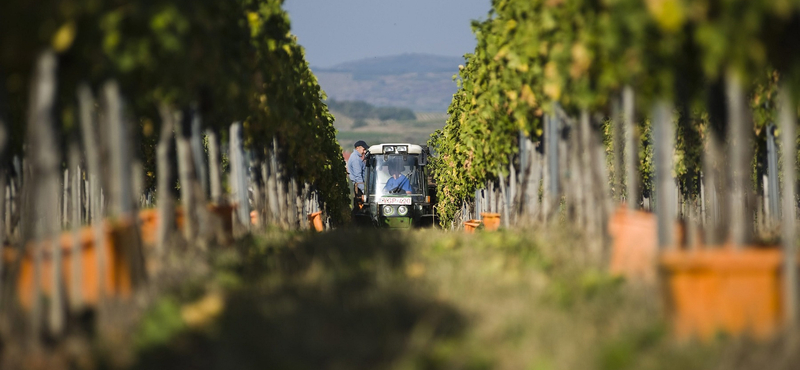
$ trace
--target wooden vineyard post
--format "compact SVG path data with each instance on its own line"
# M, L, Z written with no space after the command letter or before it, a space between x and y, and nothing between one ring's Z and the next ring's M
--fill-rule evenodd
M583 216L582 220L583 226L591 237L597 236L597 232L593 215L595 209L594 198L591 193L593 186L592 174L593 170L592 165L591 136L590 120L588 111L584 110L581 111L579 126L580 138L580 149L581 177L582 181L579 190L582 194L581 199L583 211Z
M32 240L34 236L34 230L35 220L34 209L31 203L32 194L35 190L33 186L26 186L28 181L32 180L31 162L29 158L18 158L18 164L15 168L21 175L17 182L15 197L18 198L17 204L19 208L18 216L19 216L16 226L21 241Z
M495 206L493 198L493 188L492 184L488 181L486 181L484 187L484 196L485 208L485 212L492 213L495 211Z
M83 222L88 225L91 221L90 218L91 214L90 207L91 206L90 199L91 194L90 189L90 183L88 173L88 167L87 169L87 174L86 179L82 180L83 189L85 197L85 211L83 217L84 217Z
M587 189L591 193L593 198L591 211L594 219L594 228L596 232L596 256L603 258L601 253L604 253L605 240L608 235L606 226L613 206L613 201L611 197L611 190L608 183L609 177L605 160L605 151L601 139L596 131L591 131L589 146L587 150L592 153L590 166L593 186Z
M319 191L315 189L312 194L312 198L311 205L312 208L310 212L314 213L319 211Z
M503 211L502 216L503 227L507 228L509 225L509 198L508 189L506 183L505 177L502 173L502 171L498 166L498 173L499 177L501 194L503 206L502 211Z
M83 268L81 255L82 248L80 235L81 225L81 215L80 217L81 206L80 202L81 198L80 192L81 186L80 154L76 145L72 144L69 149L69 167L73 169L76 173L72 176L71 191L70 193L71 199L70 203L72 207L71 218L70 222L73 236L73 243L71 253L71 276L70 283L71 287L70 291L71 295L69 300L71 309L75 311L79 310L83 305L82 296L82 276Z
M172 151L174 123L175 118L172 109L167 104L163 103L159 105L159 112L161 120L161 130L157 147L157 157L158 215L159 225L157 230L156 245L157 255L162 256L166 252L165 248L169 237L173 230L175 223L175 214L174 201L171 190L171 185L174 174L170 164L170 155Z
M624 148L624 132L623 115L621 111L621 103L619 97L612 99L611 107L612 115L611 120L613 135L612 143L613 147L614 166L613 171L614 176L613 181L614 190L613 191L616 201L621 202L624 200L623 191L624 172L623 168L624 164L623 152Z
M488 184L484 188L480 190L481 212L484 213L490 213L491 211L489 199ZM481 214L477 214L477 219L482 220L483 218Z
M535 220L536 215L540 214L542 205L539 196L539 190L541 185L543 164L543 155L535 148L530 151L531 157L531 165L528 177L528 184L526 188L526 193L532 205L528 214L530 220Z
M482 212L480 194L481 190L479 189L475 189L474 199L475 219L479 219L480 215L480 212Z
M301 222L306 219L308 215L314 212L311 206L311 198L312 196L309 182L304 182L302 188L302 211L300 212L301 224L301 229L309 229L309 225L308 222Z
M768 174L762 174L760 180L762 188L761 194L756 193L755 214L756 223L755 230L755 234L763 233L766 229L771 221L772 216L770 213L769 203L770 199ZM770 220L764 220L768 218Z
M3 225L4 233L4 238L10 238L12 233L11 219L12 207L12 198L11 194L12 182L7 178L8 171L4 171L5 176L3 181L4 205L4 219L1 221L5 224Z
M302 225L305 225L306 216L303 212L302 195L302 189L300 183L293 177L292 181L292 185L294 189L294 203L295 207L294 220L293 222L296 223L298 229L302 229Z
M26 189L22 187L24 177L30 174L28 168L23 165L23 161L20 157L15 155L12 161L12 165L14 169L14 173L18 175L14 179L9 181L10 200L14 200L10 204L11 212L8 214L12 217L9 221L9 235L13 234L19 240L28 239L31 237L30 226L25 222L31 219L30 208L27 202L30 189Z
M475 214L475 218L473 219L480 220L480 214L481 212L485 212L483 208L482 191L482 189L476 189L475 191L474 198L475 207L474 205Z
M301 184L299 181L295 180L296 184L296 192L295 196L296 212L295 218L299 229L304 229L307 224L307 214L304 207L304 184Z
M205 165L205 156L203 146L203 139L201 129L202 122L200 113L197 106L190 110L192 111L191 120L191 128L190 142L195 174L195 178L199 179L200 186L202 190L202 196L198 197L198 199L203 199L209 196L209 185L208 172Z
M194 241L199 232L198 225L197 206L198 196L195 192L196 171L195 164L192 153L191 140L192 126L193 116L197 113L190 109L186 109L181 116L179 123L176 127L176 136L175 141L178 160L178 175L180 183L180 191L181 203L183 210L183 225L182 232L184 239L190 242Z
M637 209L639 200L639 185L638 162L637 131L635 122L634 94L633 90L630 86L626 86L623 90L623 120L625 128L624 132L625 140L625 178L626 186L625 199L629 209Z
M568 182L570 141L569 143L570 131L577 125L570 118L560 105L556 103L554 106L555 113L553 116L553 130L556 134L557 152L557 168L553 173L558 179L558 192L556 195L556 204L555 211L559 209L561 197L566 193L565 189Z
M568 215L575 222L583 227L582 223L584 218L583 197L583 183L582 176L584 175L581 164L581 155L580 126L577 125L571 128L568 140L568 150L565 154L570 172L572 175L568 180L566 186L567 200L570 204Z
M281 206L283 209L282 213L283 217L283 223L287 229L293 229L293 223L292 221L294 217L293 212L293 191L291 188L291 178L286 178L283 183L283 187L285 190L284 202Z
M688 208L688 212L686 218L685 238L683 238L687 241L687 245L690 250L698 250L697 236L699 232L698 227L698 213L696 208L691 204Z
M210 129L206 130L206 136L208 143L209 178L211 202L219 204L222 200L222 192L220 172L220 161L219 140L215 131Z
M682 197L680 186L680 182L675 178L673 178L673 185L675 189L673 193L674 198L672 200L674 204L676 210L675 217L676 215L676 220L685 217L684 208L685 203Z
M287 223L290 229L295 229L297 226L297 205L296 200L297 192L296 181L293 175L288 182L288 195L286 199L287 203L286 205L287 213Z
M258 173L261 180L262 203L261 208L259 211L259 217L260 227L265 230L270 225L274 224L275 220L275 213L273 209L275 201L274 194L275 189L270 189L270 161L271 161L269 148L263 148L262 150L264 156L259 163Z
M775 135L775 125L770 125L767 129L767 152L768 172L767 176L768 182L767 190L768 196L768 208L770 220L770 224L772 224L774 220L778 220L780 217L780 210L779 206L780 202L778 171L778 156Z
M521 190L523 185L526 172L528 168L530 160L530 154L531 146L526 134L521 130L520 130L517 137L518 147L519 168L520 172L519 177L519 185ZM519 198L524 201L524 197Z
M543 214L544 200L539 195L539 190L542 189L542 190L546 187L545 174L546 160L544 152L538 150L535 152L536 164L537 164L536 173L534 179L535 179L533 191L533 195L536 199L537 204L536 215ZM543 150L543 143L539 143Z
M68 197L69 181L70 175L70 171L69 167L63 170L63 178L61 190L62 190L61 200L60 204L62 213L61 214L59 223L62 229L66 229L69 218L68 215L68 204L69 206Z
M700 225L705 227L707 223L706 216L707 215L706 208L706 198L705 177L705 173L703 170L700 174L700 215L699 213L700 221Z
M728 160L730 172L730 186L727 200L729 205L726 211L730 218L728 233L735 248L740 249L751 240L753 226L751 220L752 215L748 206L750 196L749 191L749 169L752 153L745 110L746 101L741 82L738 77L729 73L726 79L726 89L728 105Z
M796 209L795 203L796 195L796 168L797 164L796 155L797 151L796 140L796 108L788 88L784 87L780 90L779 103L779 121L782 141L783 177L782 226L782 234L784 257L783 265L784 273L784 311L786 323L794 328L800 321L800 312L798 308L798 274L797 270Z
M105 245L105 234L103 227L100 198L101 188L101 171L99 146L96 135L96 120L94 112L94 98L90 89L87 85L81 84L78 89L78 99L79 103L81 131L86 155L89 184L89 191L87 195L89 205L88 215L89 223L93 229L95 245ZM105 285L104 277L106 254L104 248L97 248L96 252L95 267L98 285L98 307L104 307L105 291L101 287Z
M656 204L658 244L659 248L671 248L675 246L674 234L675 210L674 193L675 188L671 174L673 166L672 153L674 146L674 134L671 105L664 101L656 102L653 112L653 130L656 188Z
M264 217L263 226L267 228L267 225L273 224L277 218L278 211L277 207L277 197L275 194L275 183L270 172L270 164L272 160L272 151L267 150L267 156L261 164L261 177L264 182Z
M489 213L497 213L499 208L498 207L498 198L496 193L495 184L493 181L487 181L487 187L489 198Z
M516 225L519 212L519 199L517 198L518 192L518 179L516 169L514 166L513 159L510 159L509 164L509 176L508 193L506 197L506 208L508 209L510 216L507 220L505 226Z
M521 215L526 223L531 222L534 218L538 209L539 167L538 154L532 142L528 136L521 135L521 147L523 148L520 153L520 176L521 182L519 199L522 205Z
M41 331L42 303L40 299L43 267L43 256L44 240L50 239L49 247L52 248L52 287L60 287L60 250L56 242L59 229L58 222L58 211L53 209L58 203L59 163L54 130L54 115L56 92L56 80L57 60L54 53L48 49L39 56L35 67L30 96L30 108L27 129L28 148L30 148L31 172L34 191L30 203L36 223L34 227L34 299L31 317L31 333L34 346L38 345L36 338ZM55 335L60 335L64 324L62 307L63 303L59 289L53 289L49 307L48 320L50 332Z
M591 180L587 180L587 158L584 157L585 150L583 136L584 129L583 120L583 116L579 116L577 124L571 130L569 151L565 154L574 160L573 165L575 169L575 178L572 184L571 194L575 200L575 220L582 229L586 230L587 225L588 211L586 196L587 196L587 183Z
M547 118L545 118L544 130L544 135L542 141L542 148L543 152L541 159L542 187L541 185L542 192L541 205L541 223L545 223L547 220L547 213L549 210L549 193L550 183L549 176L550 172L549 167L549 153L547 153L549 143L547 139L548 126L547 122Z
M125 238L112 237L114 247L121 256L124 264L130 274L130 282L133 287L141 286L146 279L146 272L144 266L144 258L139 231L136 223L138 215L135 206L131 165L130 134L127 130L123 113L123 101L116 81L112 80L105 83L103 87L103 94L105 106L106 132L106 142L109 149L109 171L112 176L109 179L109 213L115 233L122 232ZM100 244L95 246L97 251L105 249L104 244Z
M706 140L706 149L702 160L703 164L703 189L707 204L705 220L705 228L704 243L707 245L717 245L721 243L723 238L722 232L722 228L724 224L724 213L720 209L720 188L724 188L724 182L720 182L721 176L720 166L722 159L722 150L718 135L714 133L712 129Z
M261 226L262 222L261 221L265 216L263 210L263 200L261 190L261 181L259 181L258 176L260 167L260 163L255 158L251 158L249 167L249 184L248 188L252 190L253 205L255 209L257 222L252 225L252 214L251 217L251 226L258 230L262 229Z
M279 223L280 217L280 213L278 196L276 166L277 168L277 161L275 153L273 149L268 150L268 154L269 157L265 164L268 168L267 185L266 183L269 209L272 223ZM266 170L262 170L264 173Z
M278 219L282 227L288 227L286 220L286 186L283 177L283 169L278 158L280 153L276 137L273 137L272 152L273 153L272 160L272 166L271 170L273 171L275 180L278 215Z
M557 206L559 190L559 159L558 146L559 142L558 137L558 123L554 114L545 115L545 142L546 140L545 152L547 159L547 187L545 203L544 207L545 219L549 218L551 214Z
M230 144L229 149L230 153L231 179L233 198L236 199L237 207L237 217L241 225L245 229L249 229L250 221L250 212L246 186L246 176L244 172L244 154L241 142L241 123L235 121L230 128Z
M130 168L130 152L128 148L129 138L123 127L122 104L117 83L110 80L103 85L103 95L106 109L105 116L108 136L107 141L110 146L109 158L110 172L108 188L109 204L109 214L113 217L132 214L132 203L131 199L132 187Z

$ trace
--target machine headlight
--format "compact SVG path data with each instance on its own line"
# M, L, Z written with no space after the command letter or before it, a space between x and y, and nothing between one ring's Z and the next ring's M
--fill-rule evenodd
M389 216L393 214L394 214L394 209L393 207L389 205L385 205L384 207L383 205L383 215L385 216Z
M408 215L408 207L404 206L399 206L398 209L398 214L401 216L405 216L407 213Z

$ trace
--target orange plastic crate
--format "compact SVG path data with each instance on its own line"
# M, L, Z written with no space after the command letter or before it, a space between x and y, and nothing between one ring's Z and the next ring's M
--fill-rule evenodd
M481 225L481 221L479 220L471 220L464 222L464 229L465 233L471 234L475 233L475 230Z
M500 223L500 214L496 213L480 213L481 215L483 224L486 231L495 231L499 229Z
M757 338L765 338L776 332L782 323L782 253L778 248L768 249L747 248L734 251L731 247L696 251L677 250L664 252L660 258L660 264L665 278L667 298L676 335L681 338L693 338L709 339L719 332L750 335Z
M91 227L83 227L79 232L79 239L80 247L78 256L73 254L74 237L72 233L62 233L58 238L59 243L57 247L62 249L61 267L62 281L67 294L65 298L70 296L72 287L71 283L73 258L80 258L82 267L81 276L81 298L84 304L94 305L98 302L100 289L97 266L97 246L95 242L94 231ZM112 228L109 224L104 225L104 244L98 247L104 248L106 257L103 273L103 288L104 295L126 298L130 296L132 289L130 270L125 261L119 247L115 242L115 232L123 233L118 230L113 230L132 226L123 223ZM33 299L35 262L34 258L33 243L27 243L23 257L17 283L18 297L23 308L30 309ZM53 289L53 258L52 240L44 240L42 244L42 267L40 285L42 295L51 296ZM15 260L14 253L8 253L5 260L10 261Z

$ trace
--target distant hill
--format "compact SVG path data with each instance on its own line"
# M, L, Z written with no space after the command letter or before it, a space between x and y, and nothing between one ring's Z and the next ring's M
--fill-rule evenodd
M329 68L313 68L321 86L331 99L352 101L361 100L376 106L406 107L418 112L445 112L457 88L452 78L458 71L458 65L465 63L461 57L453 57L422 54L403 54L394 56L369 58L340 64Z

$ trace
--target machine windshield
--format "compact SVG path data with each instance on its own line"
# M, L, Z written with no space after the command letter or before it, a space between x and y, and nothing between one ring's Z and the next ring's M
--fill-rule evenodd
M425 184L424 174L421 167L418 164L418 155L376 155L371 165L368 169L369 173L369 187L368 194L372 197L379 199L383 196L394 195L403 195L422 196Z

